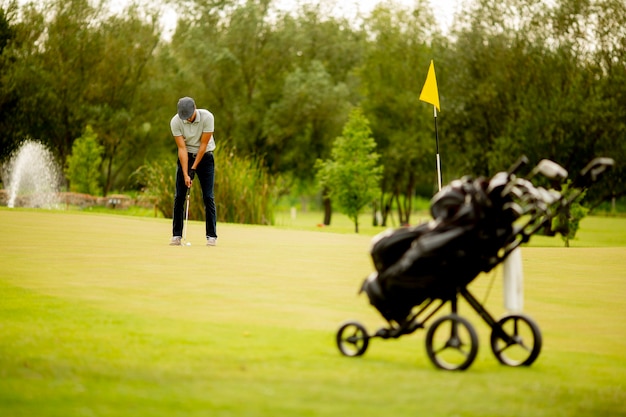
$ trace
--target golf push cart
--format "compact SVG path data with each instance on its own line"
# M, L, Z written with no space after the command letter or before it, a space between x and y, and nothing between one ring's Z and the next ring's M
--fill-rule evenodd
M388 324L371 335L360 322L347 321L337 330L336 341L340 352L347 357L364 355L371 338L398 338L426 327L426 323L449 302L452 313L436 318L428 327L425 340L427 355L436 367L447 370L465 370L475 361L478 349L478 336L470 322L458 314L457 306L459 294L491 328L490 342L492 351L499 362L508 366L529 366L538 358L542 344L541 333L536 323L518 308L496 320L466 287L482 272L487 272L503 262L505 291L507 280L508 263L515 257L520 262L519 247L537 232L551 228L553 218L567 211L572 203L615 162L609 158L595 158L585 167L571 185L562 189L569 175L564 168L552 161L545 159L529 170L527 157L522 157L509 171L498 173L490 178L463 177L452 182L433 197L430 209L433 220L417 226L402 228L376 236L372 242L371 254L376 271L363 281L361 289ZM537 185L542 181L553 185L547 188ZM529 172L521 177L520 171Z

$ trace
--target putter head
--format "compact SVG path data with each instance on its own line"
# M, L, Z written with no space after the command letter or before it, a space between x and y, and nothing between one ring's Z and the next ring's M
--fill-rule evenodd
M538 173L542 174L544 176L549 179L556 180L563 180L567 178L568 174L567 170L560 165L553 161L546 159L542 159L535 167L532 171L531 175L533 176Z

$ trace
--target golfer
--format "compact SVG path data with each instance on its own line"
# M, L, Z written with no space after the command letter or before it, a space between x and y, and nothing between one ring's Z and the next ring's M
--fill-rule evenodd
M177 146L178 154L174 203L172 238L169 245L180 246L182 238L186 193L196 175L200 181L206 217L206 232L207 246L216 246L216 208L214 198L214 157L213 152L216 146L213 135L214 129L214 115L206 109L197 109L194 100L189 97L183 97L178 101L177 114L173 116L170 122L171 131Z

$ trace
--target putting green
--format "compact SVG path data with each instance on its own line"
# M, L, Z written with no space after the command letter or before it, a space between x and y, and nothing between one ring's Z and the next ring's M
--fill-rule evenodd
M524 247L525 311L539 323L545 344L537 362L527 369L499 366L489 349L489 328L462 302L459 310L478 330L480 343L478 358L467 372L453 373L435 370L425 354L423 330L396 340L374 339L362 358L343 358L334 344L335 332L343 320L356 319L372 331L384 324L380 316L357 291L362 280L373 269L368 252L371 235L269 227L219 224L218 247L204 247L203 222L190 222L190 247L169 247L170 220L64 212L0 209L0 228L3 232L0 254L0 415L13 416L340 416L347 415L452 416L626 416L626 390L623 383L626 372L626 325L623 298L626 293L626 247L623 234L626 219L587 218L572 249L550 241L555 247ZM469 287L496 317L503 313L501 279L498 271L477 278Z

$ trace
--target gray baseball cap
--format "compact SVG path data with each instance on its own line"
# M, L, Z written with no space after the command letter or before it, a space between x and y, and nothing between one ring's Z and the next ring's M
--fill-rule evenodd
M184 97L179 99L177 107L178 115L181 120L186 120L190 118L193 114L196 108L195 103L193 99L189 97Z

